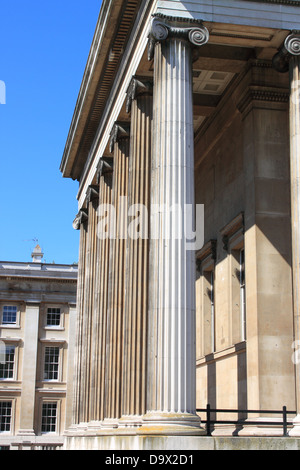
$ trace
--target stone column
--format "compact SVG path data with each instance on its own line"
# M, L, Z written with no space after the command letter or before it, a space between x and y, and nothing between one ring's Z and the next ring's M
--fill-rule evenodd
M125 306L125 271L126 249L127 223L128 168L129 146L129 129L126 124L116 123L113 129L111 136L110 149L114 157L114 167L112 193L112 205L114 208L116 218L115 231L115 237L110 240L110 266L108 288L107 331L106 341L105 400L105 418L101 426L114 427L118 427L118 420L121 416L122 369L123 355L123 326Z
M87 209L81 209L74 220L73 227L76 230L80 230L79 256L77 286L77 298L76 302L77 308L76 335L75 358L75 365L74 363L75 372L73 398L73 407L72 424L76 427L81 421L80 397L81 393L81 388L80 379L83 366L82 361L82 337L81 339L83 324L84 314L83 310L84 294L85 265L86 235Z
M298 353L300 346L300 34L291 34L286 39L282 48L273 60L273 64L276 70L283 73L289 71L290 77L290 163L291 185L291 218L292 240L292 258L293 280L294 320L294 341L295 353L293 357L295 365L296 379L296 392L297 416L294 421L294 426L290 433L291 436L300 436L300 356Z
M81 418L81 422L86 423L90 421L91 405L90 399L91 389L91 375L93 365L91 361L91 352L92 318L94 299L95 266L96 260L96 221L97 199L98 194L96 188L91 186L87 192L86 202L88 210L88 215L86 239L85 264L84 290L83 307L83 317L81 337L82 345L82 364L80 380L80 396Z
M90 186L87 192L86 204L87 208L85 212L81 211L73 223L74 228L78 228L84 219L85 223L81 233L80 260L78 287L79 317L78 324L79 332L78 336L77 353L77 373L75 401L76 412L77 416L76 420L80 423L86 423L90 421L91 411L91 402L90 398L91 392L91 383L92 369L91 354L92 332L92 316L94 301L94 292L96 257L96 212L98 204L98 189L94 186Z
M83 343L84 345L83 354L85 366L82 372L82 380L81 384L83 395L85 396L84 407L86 417L85 421L89 422L94 419L94 393L96 369L96 365L93 356L94 350L93 336L96 322L95 317L95 293L97 288L96 283L96 270L98 258L97 220L97 213L99 198L99 190L98 185L90 185L86 194L86 201L88 209L87 239L86 252L85 292L84 305L84 313L85 317L83 333Z
M159 17L154 17L151 23L149 49L149 59L154 53L153 140L151 177L151 223L149 277L148 370L147 401L147 410L141 432L161 434L201 434L200 420L196 413L196 386L195 381L196 369L195 346L195 252L188 250L188 243L185 236L186 210L187 205L194 205L194 146L192 92L192 45L200 46L208 41L209 33L201 24L195 24L191 27L182 26L162 21ZM176 210L170 210L175 204Z
M108 237L103 236L102 231L101 222L105 216L104 210L107 205L111 204L112 175L113 169L113 163L111 158L102 157L98 170L97 181L99 192L99 196L97 236L96 252L97 252L95 281L92 336L92 348L91 357L92 363L91 386L91 415L92 425L98 428L104 417L105 389L105 362L107 313L108 291L109 261L110 241Z
M149 254L148 217L150 206L150 168L152 115L153 109L152 84L145 79L133 78L128 91L127 112L131 112L130 153L129 163L128 214L128 225L132 224L133 232L128 234L127 245L126 276L126 314L124 326L123 396L122 405L122 419L119 425L126 426L136 426L141 424L141 417L146 411L146 394L147 330L148 292L148 262Z

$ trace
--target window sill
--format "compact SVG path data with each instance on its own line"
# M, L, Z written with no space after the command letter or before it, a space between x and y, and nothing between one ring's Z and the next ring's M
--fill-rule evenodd
M47 325L46 327L45 325L43 329L46 330L54 331L52 330L61 331L65 331L65 328L61 326L54 326Z
M59 380L46 379L40 380L42 381L37 382L37 386L58 386L66 386L66 382L63 380L57 379Z
M20 383L22 382L15 380L17 379L11 378L0 378L0 384L7 383Z
M0 324L0 328L7 329L20 329L21 327L20 325L16 324Z

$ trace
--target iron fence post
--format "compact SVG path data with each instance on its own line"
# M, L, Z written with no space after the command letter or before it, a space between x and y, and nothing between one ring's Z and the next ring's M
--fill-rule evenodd
M288 436L287 421L287 407L285 406L283 406L283 436Z
M207 432L207 436L211 436L211 432L210 428L211 424L211 411L210 411L211 409L210 404L207 404L207 410L206 408L207 418L206 426Z

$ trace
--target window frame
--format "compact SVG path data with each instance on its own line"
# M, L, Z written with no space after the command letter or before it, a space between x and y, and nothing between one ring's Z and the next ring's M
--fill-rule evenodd
M241 300L240 298L241 329L241 339L242 341L246 341L247 336L246 319L246 311L247 313L246 304L246 287L245 272L246 274L245 265L245 248L243 244L243 248L242 246L239 251L240 257L240 294ZM243 262L241 259L241 255L243 251ZM243 272L243 277L242 275Z
M201 341L201 346L200 357L206 356L215 352L216 352L216 305L215 272L217 241L213 239L204 245L202 249L198 251L196 255L197 269L200 274L201 288L200 297L201 295L201 316L200 321ZM213 293L213 302L211 298L211 293ZM207 333L207 329L209 326L209 333Z
M49 343L44 345L43 352L43 358L42 377L42 381L45 382L61 382L62 372L62 349L61 344L57 344ZM57 349L58 349L58 353L57 358L58 356L57 369L57 378L45 378L46 370L46 356L47 350L48 348ZM52 363L53 366L56 363Z
M244 266L246 266L245 233L244 213L242 212L220 231L221 233L223 244L223 249L227 252L229 259L229 283L230 295L231 335L230 342L233 345L246 341L246 314L247 310L246 299L246 269L244 269L244 284L243 288L244 298L243 306L241 300L241 273L240 254L243 249L244 253Z
M0 342L6 346L13 346L15 351L14 356L14 360L13 377L11 378L0 378L0 383L7 381L16 382L18 379L19 356L20 345L21 339L19 338L10 338L0 337Z
M10 302L1 302L0 307L0 327L8 329L9 328L20 328L20 305ZM4 308L6 307L12 307L16 308L16 321L11 323L3 322L4 316Z
M14 430L13 428L14 418L14 400L10 398L1 397L0 402L0 436L3 435L9 435L13 434ZM10 419L9 424L9 428L7 431L6 429L4 430L1 429L4 424L2 421L3 417L5 417L5 415L2 416L1 411L1 404L3 404L4 403L10 403L11 407L10 408L11 412L9 417Z
M56 435L60 433L59 425L60 423L59 419L60 413L60 400L52 399L48 398L50 399L42 399L40 405L40 419L39 426L40 434L43 435ZM53 431L43 430L43 421L44 417L43 412L45 404L46 405L55 405L56 407L55 422L55 431ZM47 416L44 418L47 419Z
M65 329L65 315L66 311L65 306L57 304L46 304L44 307L43 312L42 312L44 320L43 321L43 328L46 330L59 330L61 331ZM54 325L48 324L48 311L51 309L60 310L60 321L59 325Z
M12 372L11 377L1 377L1 374L0 377L0 382L5 381L14 381L16 377L16 362L17 352L17 348L15 344L9 343L4 342L6 351L5 352L5 356L7 356L7 348L13 348L13 362L9 361L8 362L6 357L5 362L5 364L0 363L0 372L1 370L1 366L5 366L8 364L12 364L12 367L8 367L7 372L8 374ZM6 370L5 368L4 371Z
M62 317L62 312L60 307L47 307L46 314L46 327L49 328L53 329L61 327ZM51 315L59 315L59 323L48 323L48 316ZM49 312L49 310L57 310L57 312Z

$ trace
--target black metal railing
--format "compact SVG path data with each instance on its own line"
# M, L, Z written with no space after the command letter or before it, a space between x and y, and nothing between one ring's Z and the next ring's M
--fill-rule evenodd
M286 406L283 406L282 410L258 410L214 409L207 403L207 407L203 409L196 409L197 413L206 413L206 420L202 420L200 421L206 425L207 436L211 436L211 427L217 424L231 424L237 427L243 427L249 425L262 426L260 425L277 426L281 426L283 430L283 436L288 438L288 426L292 424L288 420L288 415L296 415L296 411L288 411ZM243 417L236 420L218 420L212 418L212 414L219 414L217 413L243 414L247 415L250 414L260 414L282 415L282 421L264 421L260 419L259 421L252 421L247 418Z

